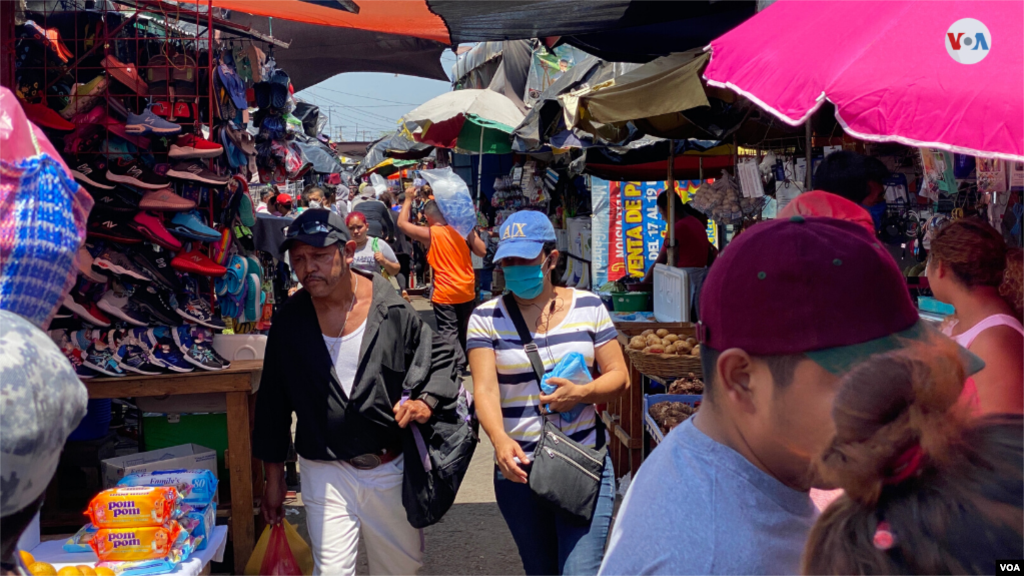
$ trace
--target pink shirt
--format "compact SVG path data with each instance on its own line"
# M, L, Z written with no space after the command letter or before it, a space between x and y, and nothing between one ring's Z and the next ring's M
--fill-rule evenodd
M969 349L977 337L987 329L999 326L1009 326L1024 335L1024 327L1019 320L1011 316L1003 314L997 314L988 317L979 322L973 327L958 335L953 335L952 332L957 324L953 322L943 328L943 332L965 349ZM965 382L964 387L958 401L960 404L969 406L973 414L980 413L980 404L974 379L969 377Z

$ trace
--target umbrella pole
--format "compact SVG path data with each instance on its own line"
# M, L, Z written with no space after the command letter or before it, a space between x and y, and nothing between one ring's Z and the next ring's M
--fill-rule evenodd
M809 116L805 124L805 161L806 165L804 187L804 191L810 191L811 188L812 176L811 170L812 166L811 149L812 143L812 130L810 118Z
M481 125L480 130L480 139L478 153L479 151L478 167L477 190L477 211L480 212L482 204L482 170L483 156L484 134L484 129Z
M669 195L667 204L668 220L668 231L667 266L674 266L676 262L675 256L676 248L674 225L676 217L675 212L675 203L673 198ZM667 172L667 186L666 190L672 195L676 194L673 170L674 166L674 141L669 139L670 145Z

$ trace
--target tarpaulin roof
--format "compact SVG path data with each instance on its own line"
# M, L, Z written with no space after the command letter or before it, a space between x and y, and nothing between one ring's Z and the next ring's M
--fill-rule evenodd
M621 0L348 0L344 2L317 0L212 0L213 6L252 14L315 24L410 36L452 45L460 43L584 34L663 21L663 7L671 3ZM190 3L205 3L209 0L181 0ZM650 3L648 8L640 9L632 6Z
M367 145L362 159L353 172L353 176L357 178L361 176L390 157L408 160L414 160L427 157L433 152L434 146L412 141L401 129Z
M648 136L624 146L596 147L586 150L585 167L584 172L608 180L651 181L664 180L667 175L669 148L674 148L673 176L677 179L698 179L702 169L704 177L716 177L721 168L732 166L732 146L727 145L710 147L714 142L694 140L667 140Z
M273 37L292 42L288 49L275 51L274 56L278 66L288 72L294 88L298 91L344 72L380 72L400 74L447 81L448 79L439 59L446 46L440 42L409 36L355 29L340 29L327 26L275 19L272 23ZM272 25L267 17L234 12L229 16L232 22L249 26L268 35ZM275 5L279 2L250 2L253 6Z

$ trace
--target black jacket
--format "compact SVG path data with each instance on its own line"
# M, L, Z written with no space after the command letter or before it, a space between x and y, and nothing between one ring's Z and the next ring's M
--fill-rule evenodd
M352 211L363 213L366 218L369 236L379 238L389 243L395 242L396 234L396 225L387 206L382 202L378 200L366 200L354 204Z
M322 334L310 295L302 289L283 304L274 317L267 343L262 377L256 403L253 456L268 462L284 462L288 454L292 411L297 415L295 445L298 455L312 460L342 460L402 445L402 432L394 418L393 407L401 398L403 390L411 390L412 399L428 392L444 403L452 402L459 392L455 378L455 353L450 344L436 335L407 302L397 295L393 287L378 274L373 274L373 297L360 350L359 363L350 398L346 396L340 384Z

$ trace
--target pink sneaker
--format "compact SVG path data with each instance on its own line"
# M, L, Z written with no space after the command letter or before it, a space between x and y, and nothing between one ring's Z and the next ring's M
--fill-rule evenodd
M139 212L128 225L154 243L173 252L181 250L183 244L167 231L162 222L162 218L158 215L151 212Z
M143 196L139 204L141 210L171 211L175 212L192 210L196 205L194 201L183 198L172 192L170 188L161 188L163 189L147 191Z

